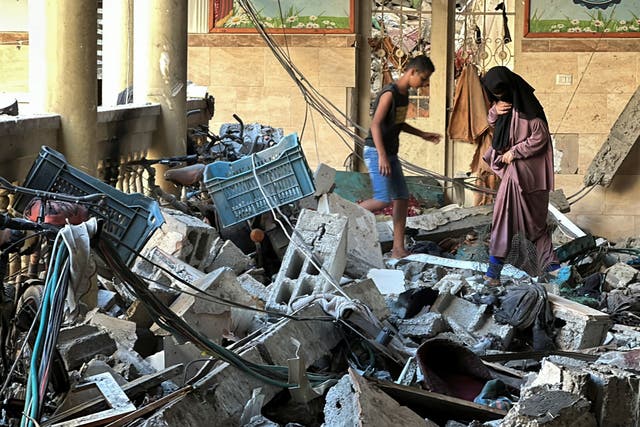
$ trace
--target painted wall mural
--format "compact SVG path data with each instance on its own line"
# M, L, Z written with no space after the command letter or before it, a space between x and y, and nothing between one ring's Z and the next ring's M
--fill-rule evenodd
M525 5L526 14L525 29L525 37L640 37L640 0L526 0Z
M252 0L252 4L257 11L263 26L267 28L292 30L296 32L353 32L353 0L325 0L321 1L307 0ZM212 31L234 30L239 31L252 29L253 25L249 18L236 1L232 0L211 0L211 18L210 27Z

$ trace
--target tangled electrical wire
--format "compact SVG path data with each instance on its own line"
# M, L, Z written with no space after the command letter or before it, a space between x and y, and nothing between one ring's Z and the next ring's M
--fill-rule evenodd
M230 350L212 341L192 327L186 322L175 314L170 308L157 298L155 294L149 290L145 282L128 268L116 253L113 243L108 241L104 235L98 242L96 250L114 274L128 289L136 298L143 302L158 325L172 334L185 340L190 341L200 349L221 359L245 373L271 385L284 388L288 388L298 386L288 382L288 367L277 365L262 365L247 360ZM315 386L325 382L335 380L334 376L311 373L307 373L310 383Z

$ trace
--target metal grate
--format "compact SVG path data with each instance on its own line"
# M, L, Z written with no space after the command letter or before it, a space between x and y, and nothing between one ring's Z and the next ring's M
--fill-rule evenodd
M500 1L496 0L467 0L458 2L456 8L455 73L456 77L461 71L465 63L471 63L477 66L481 73L494 66L501 65L513 68L514 56L514 44L510 39L515 33L515 0ZM501 9L495 9L501 5L506 8L504 14ZM506 31L505 28L505 15L506 17Z

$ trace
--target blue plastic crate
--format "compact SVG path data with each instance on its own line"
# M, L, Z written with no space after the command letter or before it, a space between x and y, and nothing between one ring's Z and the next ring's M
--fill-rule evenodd
M165 222L157 202L150 198L138 193L129 194L124 193L97 179L69 165L62 154L46 146L42 146L38 157L32 166L22 186L33 189L78 196L100 193L106 195L105 199L97 205L91 205L87 206L91 215L104 221L103 232L114 238L113 243L121 260L130 265L137 254L131 250L140 251L156 229ZM20 194L15 197L14 208L22 213L33 196Z
M233 162L215 162L206 166L204 173L204 183L212 199L224 227L233 225L254 217L270 210L270 206L275 207L294 202L315 192L312 176L298 140L296 133L284 137L278 144L254 154L254 159L249 156ZM262 193L253 172L253 162L259 183L268 198L268 204Z

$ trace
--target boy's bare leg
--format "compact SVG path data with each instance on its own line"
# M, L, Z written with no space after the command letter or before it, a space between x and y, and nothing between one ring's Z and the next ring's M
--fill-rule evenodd
M411 253L405 249L405 241L404 243L406 222L408 210L408 199L397 199L393 201L393 239L392 258L403 258Z
M375 199L368 199L359 203L360 206L366 209L371 212L374 212L385 208L390 205L390 203Z

